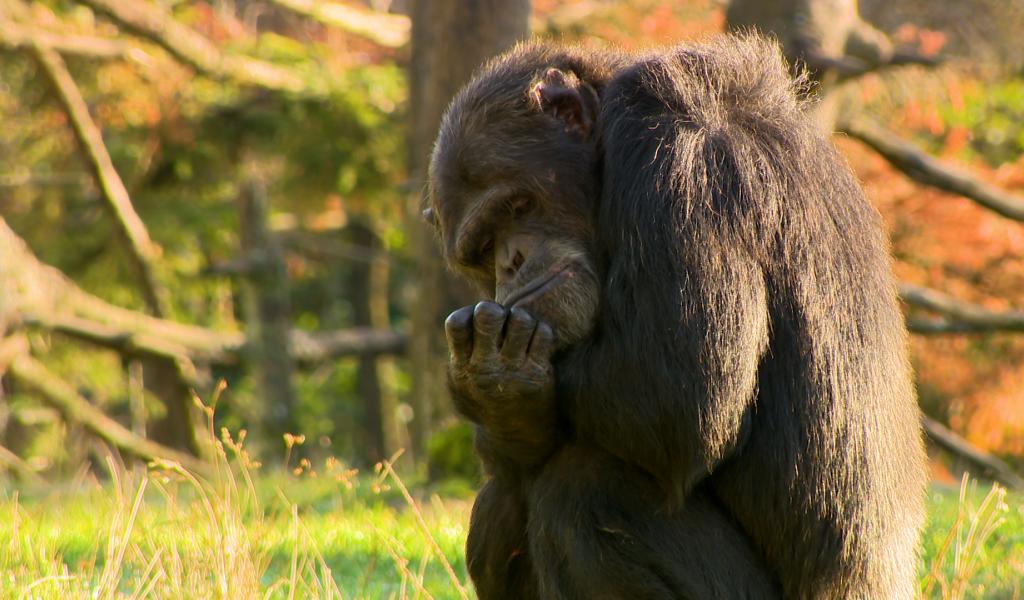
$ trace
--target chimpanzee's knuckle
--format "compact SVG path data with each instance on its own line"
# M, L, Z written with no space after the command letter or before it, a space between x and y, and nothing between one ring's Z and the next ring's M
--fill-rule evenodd
M468 332L472 324L473 306L467 306L456 310L449 314L445 321L445 331L450 334L456 334Z
M508 325L511 330L512 327L523 330L529 330L536 326L536 321L530 313L525 309L521 307L513 307L510 311L508 319Z
M478 326L493 327L503 325L505 318L505 309L500 305L496 303L488 301L482 301L475 305L473 312L473 318Z
M555 335L553 330L547 323L539 322L536 328L531 345L531 354L539 355L542 358L548 358L553 353L555 345Z

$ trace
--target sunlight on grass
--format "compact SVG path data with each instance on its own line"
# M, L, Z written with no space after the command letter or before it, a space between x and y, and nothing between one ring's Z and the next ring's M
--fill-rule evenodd
M1006 527L1012 508L1007 502L1007 490L994 483L980 501L975 500L979 492L965 474L962 480L952 522L938 547L930 547L926 538L926 549L936 551L928 559L928 568L922 579L922 597L927 598L939 598L946 600L995 597L1020 598L1022 581L1024 577L1024 529L1021 517L1024 512L1024 503L1018 503L1015 527ZM1005 570L1008 587L1000 589L988 589L990 581L1001 579L997 572ZM1006 537L1008 543L992 544L999 533ZM999 550L1005 546L1011 547L1008 555ZM937 517L934 510L931 518Z
M0 504L11 527L0 527L0 597L29 598L469 598L461 554L469 505L457 501L448 506L436 497L424 507L409 492L389 460L379 464L376 478L361 478L332 458L319 471L306 459L291 473L253 477L260 467L244 449L245 431L234 438L224 429L218 438L209 437L213 465L206 474L191 473L176 463L161 462L130 470L109 459L110 483L103 485L94 480L31 498L20 498L17 492ZM294 488L311 495L301 505L288 496ZM201 405L212 431L215 398L211 406ZM394 485L401 492L397 499L389 486Z
M205 473L193 473L170 461L130 468L108 459L109 481L102 483L85 474L66 486L18 491L0 486L0 598L93 598L97 599L182 598L466 599L473 597L462 555L470 509L469 499L417 498L394 469L395 457L378 465L375 474L359 474L332 457L319 464L298 457L303 436L287 436L285 469L264 469L245 451L245 431L233 436L225 429L207 438L212 464ZM988 487L964 480L958 493L932 489L920 584L923 598L1020 598L1024 571L1024 500L997 486ZM216 394L209 406L199 403L212 432Z

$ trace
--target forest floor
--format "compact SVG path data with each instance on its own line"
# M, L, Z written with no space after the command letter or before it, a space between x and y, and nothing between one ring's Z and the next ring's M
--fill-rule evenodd
M362 475L329 463L315 475L309 465L301 476L222 468L204 480L176 471L128 472L117 468L115 477L101 483L86 475L63 485L15 488L0 482L0 598L450 598L473 597L462 554L471 503L469 494L417 486L406 496L403 483L392 474ZM923 598L1020 598L1024 592L1024 495L1008 495L983 483L971 483L961 490L934 486L929 493L929 519L925 534L920 580Z

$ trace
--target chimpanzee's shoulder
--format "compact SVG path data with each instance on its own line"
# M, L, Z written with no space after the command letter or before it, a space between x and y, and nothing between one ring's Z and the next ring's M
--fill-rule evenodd
M718 127L743 116L760 117L798 116L804 112L799 90L805 84L802 75L794 77L776 41L754 34L724 35L699 43L688 43L640 56L629 65L619 70L603 93L604 116L615 118L669 114L697 127Z

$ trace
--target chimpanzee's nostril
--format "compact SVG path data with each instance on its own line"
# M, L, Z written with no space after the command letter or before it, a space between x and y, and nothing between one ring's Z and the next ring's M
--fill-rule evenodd
M519 270L525 261L525 259L520 251L516 251L513 257L512 262L512 266L515 271Z

